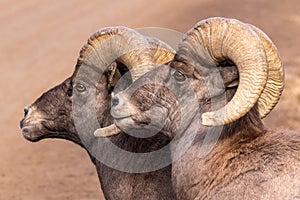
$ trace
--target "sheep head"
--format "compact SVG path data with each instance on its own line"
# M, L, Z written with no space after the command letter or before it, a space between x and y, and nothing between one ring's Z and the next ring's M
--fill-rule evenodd
M168 65L159 67L144 75L124 91L115 97L120 103L111 108L115 118L115 125L96 131L95 136L110 135L109 131L114 130L111 134L119 133L118 129L127 130L141 128L140 124L147 123L162 113L165 119L164 131L171 132L177 128L179 132L184 131L197 114L201 115L201 124L205 126L219 126L229 124L241 118L251 110L258 103L260 118L264 117L271 111L278 101L284 86L284 74L277 49L269 38L259 29L253 26L234 19L218 18L211 18L199 22L185 35L181 42L174 58ZM180 115L182 123L178 124L174 117ZM127 117L117 117L120 114ZM150 111L153 106L155 112ZM168 100L167 104L164 99Z
M98 127L106 126L112 123L112 119L110 112L111 93L120 77L130 70L131 74L127 78L123 78L123 89L127 87L130 83L143 73L145 69L150 69L157 64L162 64L171 60L174 55L174 51L166 44L154 38L145 37L133 30L125 27L108 27L100 30L90 37L88 41L81 50L73 75L60 84L46 92L32 104L24 109L25 115L20 124L23 136L30 141L38 141L45 138L60 138L69 140L83 146L82 138L78 133L77 126L83 126L92 132L95 125L91 122L91 113L96 113L96 119L98 123ZM75 119L81 119L76 121Z

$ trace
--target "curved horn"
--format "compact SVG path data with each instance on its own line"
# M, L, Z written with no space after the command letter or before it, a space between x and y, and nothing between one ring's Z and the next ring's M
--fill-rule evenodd
M159 65L164 64L170 61L174 58L175 52L170 46L158 39L151 37L146 37L147 41L149 42L150 48L153 54L153 58L155 63L155 66ZM97 137L108 137L122 133L122 131L114 124L112 124L112 125L98 129L94 132L94 135ZM135 76L138 78L139 74L138 76Z
M152 69L154 66L153 54L145 37L133 30L129 28L119 26L121 27L110 27L101 29L94 34L89 38L87 43L82 49L79 56L77 65L84 63L90 66L93 66L103 71L112 63L115 61L121 62L131 70L131 74L133 81L143 74Z
M266 85L259 99L258 98L258 103L259 111L261 118L263 118L268 115L278 102L284 88L284 70L281 61L279 53L276 47L271 40L263 31L256 27L252 25L248 24L252 30L254 30L260 38L264 46L267 57L268 65L268 77Z
M238 119L247 113L253 106L256 103L262 92L266 83L268 70L268 65L264 47L256 33L243 23L235 19L215 18L211 18L199 22L195 27L190 30L180 44L178 54L198 54L198 56L207 66L211 65L215 66L222 61L229 59L235 63L238 69L240 78L239 85L235 95L225 106L215 111L204 113L202 115L202 125L215 126L227 124Z
M95 130L94 135L96 137L108 137L120 134L121 132L122 134L122 130L118 128L115 124L114 122L112 125Z
M149 42L150 48L151 49L153 53L154 59L156 65L161 65L166 63L172 60L173 59L176 52L169 45L158 39L153 37L147 37L147 41Z

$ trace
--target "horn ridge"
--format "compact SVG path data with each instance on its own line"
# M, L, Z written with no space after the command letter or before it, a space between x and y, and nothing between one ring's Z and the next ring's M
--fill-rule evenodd
M153 54L150 49L149 44L145 37L140 34L136 31L132 29L126 27L120 26L114 27L107 27L99 30L91 36L81 50L79 56L77 63L77 67L84 63L90 66L95 66L103 71L113 62L118 61L127 66L129 70L133 70L131 72L132 77L137 77L142 74L136 74L135 70L132 69L145 66L148 66L150 68L154 66ZM141 71L143 70L137 70L141 73L146 73Z
M232 99L223 107L217 110L205 113L202 114L202 124L208 126L216 126L230 123L245 115L255 104L260 96L266 84L268 70L266 54L262 43L256 33L246 25L238 20L225 18L209 18L198 23L190 30L182 41L180 45L178 53L187 52L191 55L193 54L198 55L197 62L207 62L208 64L216 66L221 62L228 59L236 64L240 75L240 82L236 93Z
M263 118L268 115L278 102L280 98L284 88L284 68L283 68L279 53L276 47L269 37L261 30L258 28L252 25L248 24L248 25L251 29L255 31L261 40L264 46L267 57L268 65L268 77L266 85L259 99L258 98L258 103L259 111L261 118Z

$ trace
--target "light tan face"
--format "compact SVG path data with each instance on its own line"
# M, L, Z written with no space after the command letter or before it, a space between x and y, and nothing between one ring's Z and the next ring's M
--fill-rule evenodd
M144 75L132 84L129 88L113 97L113 104L111 112L115 120L116 125L124 131L127 132L131 130L140 129L140 133L148 129L152 129L157 132L162 131L170 137L172 133L181 131L187 127L190 122L199 110L199 106L197 97L197 93L202 93L195 90L199 85L204 84L204 79L202 80L197 79L194 75L195 71L192 66L187 66L183 63L179 61L170 65L164 65L159 67Z

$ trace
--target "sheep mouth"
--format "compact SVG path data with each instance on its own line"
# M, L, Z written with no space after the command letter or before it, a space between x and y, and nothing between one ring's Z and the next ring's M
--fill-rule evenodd
M43 138L36 132L40 132L40 125L38 124L32 124L30 125L23 125L21 128L21 132L24 138L32 142L35 142L40 140Z
M130 116L117 116L115 117L114 118L114 122L116 126L120 128L121 127L125 124L127 124L129 122L133 123L132 122L132 117Z
M114 116L113 116L115 123L118 127L122 127L122 125L126 124L126 126L129 125L133 126L131 127L134 128L142 128L150 123L152 121L148 118L146 119L142 118L136 119L137 118L133 115L116 115Z
M128 115L124 114L126 115L119 114L113 111L112 110L111 114L113 118L117 121L119 121L127 118L131 118L131 115Z
M26 123L21 121L20 125L21 127L21 133L25 139L31 142L36 142L46 138L59 138L61 135L61 138L64 138L64 134L62 133L66 133L66 131L54 130L52 130L46 126L42 123ZM59 133L61 134L56 134Z
M25 139L31 141L31 142L35 142L41 140L41 136L43 135L41 129L42 131L42 125L43 124L34 122L28 117L24 117L20 122L21 133Z
M123 120L124 119L131 118L131 116L116 116L113 118L117 121Z

